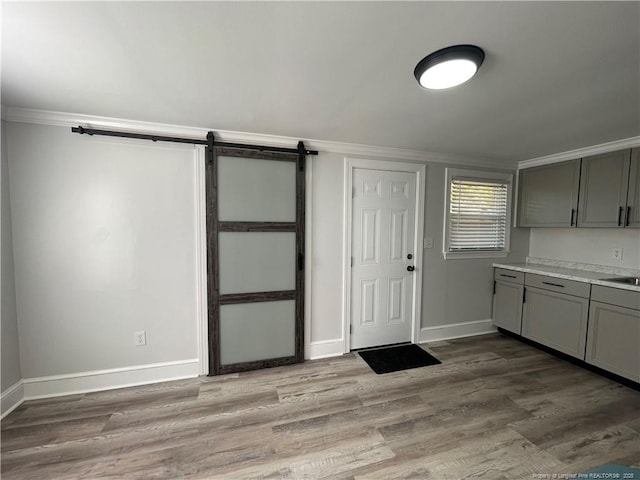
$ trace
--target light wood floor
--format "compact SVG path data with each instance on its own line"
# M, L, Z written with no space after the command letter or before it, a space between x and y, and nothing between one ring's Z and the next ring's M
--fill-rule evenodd
M443 362L441 365L376 376L356 354L305 364L213 378L203 378L25 403L2 421L1 479L114 478L148 479L197 478L241 479L246 478L315 478L530 479L537 473L578 473L609 462L640 468L640 393L511 339L498 334L429 344L427 348Z

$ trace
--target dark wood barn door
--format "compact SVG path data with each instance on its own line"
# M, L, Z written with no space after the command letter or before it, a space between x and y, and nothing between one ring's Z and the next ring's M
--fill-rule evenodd
M209 340L209 371L214 375L295 363L303 361L304 269L304 149L299 146L299 153L283 153L208 145L206 159Z

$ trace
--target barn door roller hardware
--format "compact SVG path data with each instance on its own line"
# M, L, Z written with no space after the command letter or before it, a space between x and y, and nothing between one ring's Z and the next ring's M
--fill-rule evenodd
M235 143L229 142L220 142L214 140L214 132L208 132L207 139L195 139L130 132L87 128L80 126L71 128L72 132L81 134L106 136L149 140L155 142L159 141L188 144L202 145L206 145L210 148L213 146L231 148L255 150L265 152L281 153L303 155L317 155L319 151L306 149L302 140L298 143L297 148L289 148Z

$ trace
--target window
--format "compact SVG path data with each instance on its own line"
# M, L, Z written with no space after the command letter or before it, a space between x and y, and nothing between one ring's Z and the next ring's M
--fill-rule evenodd
M512 179L512 174L447 168L446 173L446 185L444 239L444 255L445 259L460 258L505 257L509 252L509 245Z

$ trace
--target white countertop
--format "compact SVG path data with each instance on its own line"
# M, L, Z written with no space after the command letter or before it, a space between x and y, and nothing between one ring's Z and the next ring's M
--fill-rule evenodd
M622 276L603 272L599 272L548 265L532 263L518 263L512 264L494 263L492 266L506 269L528 273L547 275L553 277L588 283L610 287L640 292L640 286L626 284L608 281L606 279L623 277Z

